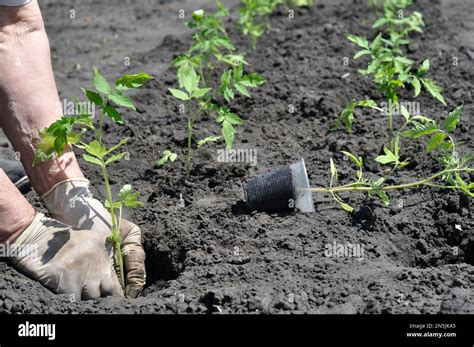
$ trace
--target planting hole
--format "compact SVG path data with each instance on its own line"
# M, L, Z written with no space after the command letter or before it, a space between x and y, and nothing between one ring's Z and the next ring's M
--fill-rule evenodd
M157 245L152 242L144 241L144 248L146 255L146 259L145 263L147 276L145 287L145 295L146 293L146 288L151 287L162 287L166 286L166 282L172 280L177 279L179 275L184 269L184 262L186 258L186 250L179 247L173 247L173 250Z

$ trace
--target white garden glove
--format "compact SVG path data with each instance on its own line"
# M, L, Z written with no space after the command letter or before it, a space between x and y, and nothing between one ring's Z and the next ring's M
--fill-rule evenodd
M90 183L87 179L72 179L58 183L48 192L41 197L41 198L51 217L75 228L91 230L101 235L104 240L111 235L111 218L110 214L100 201L94 198L89 189ZM141 241L141 231L136 225L126 220L122 219L120 231L122 239L122 250L126 285L125 296L134 298L138 296L141 292L145 283L145 254ZM110 256L113 257L114 253L111 243L108 250Z
M82 300L93 299L110 295L123 296L123 292L109 256L106 251L104 242L102 237L88 230L78 230L38 213L28 228L10 244L10 249L15 249L15 257L10 258L12 264L16 269L37 281L54 292L60 294L73 294L75 299Z

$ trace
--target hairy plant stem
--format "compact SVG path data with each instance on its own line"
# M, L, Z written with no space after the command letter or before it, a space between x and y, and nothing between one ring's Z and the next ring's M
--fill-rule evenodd
M101 166L107 194L107 199L109 203L109 211L111 215L111 219L112 227L111 225L112 240L116 257L117 263L119 267L120 277L120 282L123 289L125 290L125 286L124 269L123 260L121 250L121 238L119 228L120 220L117 224L117 218L115 214L114 203L107 171L106 166L104 161L102 160L102 164Z
M120 274L119 275L121 285L124 291L125 289L125 281L123 259L121 251L121 243L120 228L121 216L118 222L115 212L114 203L106 166L105 161L101 158L101 167L107 195L107 200L109 204L109 208L108 209L111 216L111 231L112 241L114 249L114 253L116 257L116 261L118 265ZM100 119L99 128L97 132L98 141L102 146L102 139L103 125L105 117L105 113L103 111ZM104 101L104 107L107 103L107 101Z
M101 118L100 119L99 128L97 132L97 135L98 141L101 145L102 143L102 138L103 126L105 118L105 114L102 110ZM107 105L108 101L108 100L106 97L105 100L103 102L102 107L104 107Z
M387 186L383 187L365 186L360 186L361 182L356 182L352 184L337 187L321 188L310 188L310 192L321 193L328 193L332 194L341 192L356 191L372 192L377 191L386 191L403 189L412 188L424 185L432 185L429 183L435 179L448 173L457 172L473 172L474 169L462 168L458 168L456 169L446 169L435 174L423 180L418 181L404 184Z
M201 61L199 68L200 72L200 76L203 84L203 88L206 88L207 86L206 80L204 72L204 69L202 65L202 63Z
M191 172L192 164L192 148L191 144L192 142L193 122L191 118L192 117L188 117L187 136L188 136L187 147L186 167L188 174Z
M392 103L389 103L388 122L389 143L389 147L392 152L394 152L393 135L393 110L391 104Z
M206 101L204 104L206 106L201 105L195 113L194 116L188 115L187 136L188 136L187 143L186 169L189 175L192 168L192 136L194 124L199 118L204 110L209 108L209 105L212 99L216 96L217 88L212 94Z

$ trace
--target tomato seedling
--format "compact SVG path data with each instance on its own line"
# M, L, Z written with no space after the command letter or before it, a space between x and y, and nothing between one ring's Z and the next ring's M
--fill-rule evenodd
M170 93L177 99L185 102L184 107L187 118L187 145L186 168L189 173L192 167L192 143L194 126L203 113L210 116L214 115L218 124L222 127L222 135L211 135L197 141L197 149L208 143L218 141L223 138L228 149L232 149L235 135L234 127L243 123L241 117L231 111L230 106L237 92L246 97L251 97L250 89L259 87L266 81L256 73L245 73L244 68L247 63L242 53L237 53L235 48L228 36L222 20L228 16L228 10L217 0L218 11L214 13L207 14L202 10L194 11L192 18L186 25L194 31L192 36L193 44L186 54L178 56L173 62L173 66L177 68L177 77L180 88L169 88ZM213 84L209 77L213 71L221 72L218 82Z
M341 152L357 165L356 180L351 183L335 187L338 175L338 171L332 157L330 161L331 180L328 188L312 188L311 192L329 193L338 204L346 211L351 212L355 210L340 197L339 193L354 191L360 191L375 194L387 205L389 204L388 191L425 186L444 189L460 191L474 198L474 183L470 181L470 176L474 171L472 164L473 155L463 155L459 153L458 145L452 134L460 120L462 107L458 107L449 114L442 125L428 117L418 115L412 116L405 112L405 123L401 129L400 136L417 139L423 137L429 137L426 146L426 153L436 153L436 159L442 167L440 171L426 178L414 182L394 185L384 185L386 178L382 177L377 179L365 179L363 169L363 158L348 152ZM398 148L394 153L386 148L385 154L376 158L379 163L391 163L395 165L401 165L398 156Z
M240 10L240 16L238 22L238 27L243 34L251 37L253 47L255 50L259 38L265 34L265 32L271 28L269 17L278 5L286 5L287 7L294 6L300 7L307 6L311 6L314 4L314 0L242 0L242 6Z
M123 207L134 208L143 205L138 199L139 193L133 192L131 185L125 185L120 191L115 201L110 186L108 167L112 164L119 161L125 157L126 151L119 151L127 142L129 138L124 138L114 145L109 147L104 144L103 139L104 121L108 119L118 124L123 124L123 118L118 108L126 108L136 111L135 107L131 99L124 94L128 91L140 87L153 78L145 73L130 75L125 75L116 80L112 86L98 70L94 68L93 82L94 90L82 89L87 99L97 107L100 111L98 124L95 124L93 114L84 114L64 117L52 124L47 128L39 131L40 142L37 146L33 165L38 165L57 156L61 156L67 147L74 146L85 151L83 155L84 160L101 168L107 195L105 206L111 214L111 235L107 238L113 244L116 261L119 268L121 285L125 289L125 284L120 231ZM93 132L95 139L88 142L83 141L83 135L88 131Z
M255 49L259 38L270 28L269 16L279 4L283 4L283 0L242 0L242 6L240 10L240 15L238 23L240 29L243 34L251 36L253 49Z
M355 54L354 59L358 59L364 56L369 56L370 60L366 69L359 70L359 73L365 76L372 76L374 82L386 101L388 120L388 150L393 153L395 149L397 138L394 134L393 121L393 110L398 104L398 99L399 90L407 85L412 85L414 92L414 97L418 96L423 88L433 97L446 106L446 103L441 93L442 89L434 80L427 78L426 74L430 67L429 59L425 59L419 67L415 68L415 62L404 55L401 46L406 45L410 42L408 36L412 31L422 32L423 22L421 14L415 11L408 17L399 17L398 11L405 9L412 2L407 0L389 0L384 3L385 14L374 23L373 28L385 26L387 30L378 34L376 38L371 42L364 37L348 34L347 39L362 49ZM339 119L343 122L347 131L351 132L354 119L354 107L366 107L381 110L373 100L364 100L360 101L352 100L342 112Z

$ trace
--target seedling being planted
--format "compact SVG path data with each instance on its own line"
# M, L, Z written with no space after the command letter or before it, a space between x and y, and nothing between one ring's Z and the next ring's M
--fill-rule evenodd
M133 192L131 185L124 185L115 200L110 185L108 167L112 164L119 161L125 157L126 151L119 151L127 142L129 138L124 138L114 145L107 147L103 141L103 134L104 124L106 120L119 124L123 124L123 119L119 109L126 108L136 111L135 107L130 98L125 95L127 91L141 87L153 77L145 73L124 76L116 80L112 86L95 67L94 69L93 84L94 90L82 89L88 100L99 109L98 123L94 123L94 117L90 113L64 117L38 133L42 141L37 146L33 166L61 155L68 146L74 146L85 151L83 155L84 160L99 167L102 172L107 195L105 206L111 214L111 235L107 238L113 245L117 265L119 269L121 286L125 289L125 284L120 232L123 207L133 208L143 205L138 199L139 193ZM94 139L89 142L83 141L83 135L87 132L93 133Z
M474 197L474 183L470 181L470 175L474 170L472 166L472 155L461 156L456 142L452 135L460 119L462 107L459 107L449 114L442 125L427 117L406 115L406 120L401 130L400 136L417 139L423 137L429 137L426 146L426 153L436 153L436 158L442 169L429 177L413 182L395 185L383 185L387 178L369 179L364 177L362 158L347 152L341 152L346 156L357 166L356 178L354 182L345 185L335 186L338 175L338 171L332 157L330 161L331 180L328 188L311 188L312 192L330 194L337 203L345 210L349 212L353 212L353 207L346 203L338 194L345 192L361 191L377 195L387 206L389 202L388 191L425 186L444 189L461 191L470 197ZM398 159L398 135L395 142L397 147L394 153L385 148L385 154L376 158L378 162L385 164L403 165Z
M247 64L242 53L235 53L235 48L228 36L221 18L228 16L228 12L219 1L217 1L218 9L217 13L205 14L203 10L194 11L191 21L187 23L188 27L194 30L192 37L193 43L187 54L178 56L172 64L178 69L177 76L179 88L169 88L170 92L175 98L184 103L184 109L187 119L187 145L186 168L189 173L192 168L193 146L192 148L194 126L203 114L215 117L216 121L222 128L222 135L210 135L202 139L196 140L198 149L208 143L219 141L223 138L228 149L232 149L235 135L235 126L242 124L243 120L236 114L231 111L230 106L237 92L246 97L251 97L250 88L256 88L264 83L264 79L256 73L246 73L243 68ZM220 77L217 83L212 84L210 76L213 72L220 72Z

